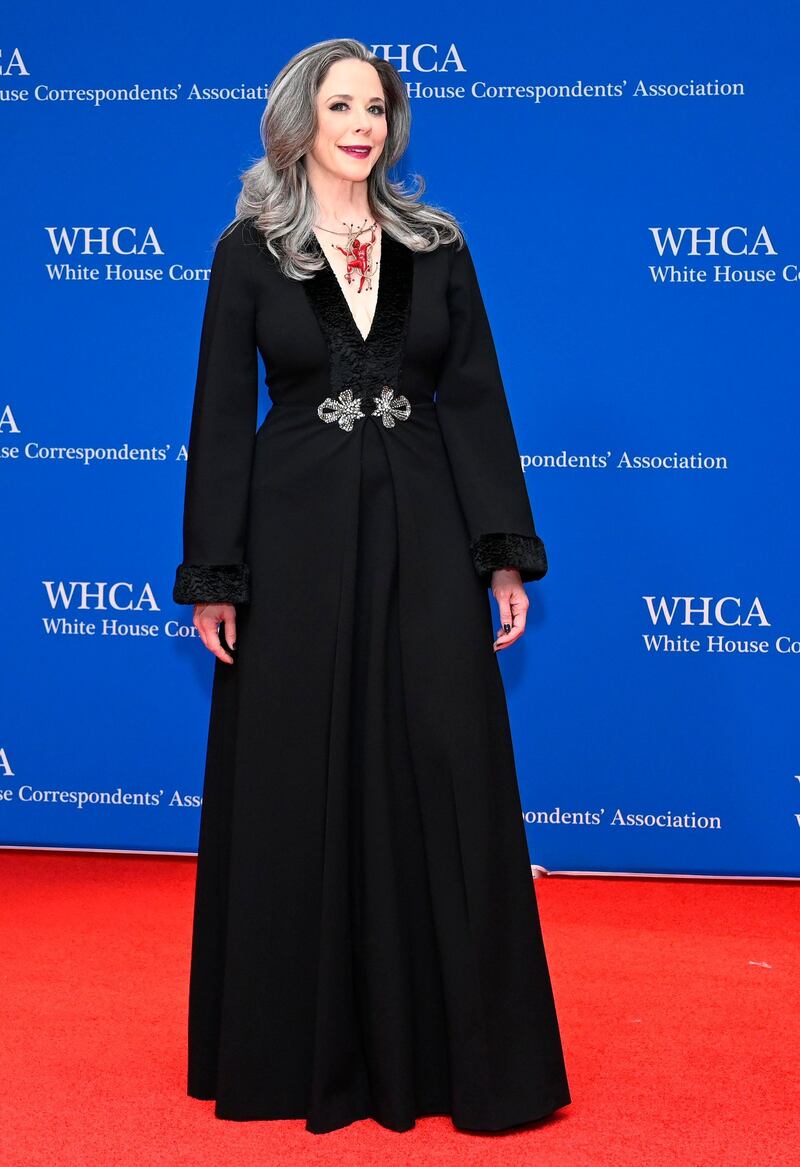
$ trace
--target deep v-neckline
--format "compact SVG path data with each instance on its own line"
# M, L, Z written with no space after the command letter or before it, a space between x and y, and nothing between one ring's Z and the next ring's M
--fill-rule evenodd
M365 339L361 334L339 282L313 231L302 247L323 260L310 278L300 281L309 306L328 348L329 362L329 382L334 396L347 389L357 396L373 390L378 391L387 384L399 391L402 362L411 315L414 275L414 252L384 230L376 308L370 330Z
M334 288L350 328L353 339L364 349L368 346L376 334L386 299L387 281L384 277L386 273L386 259L391 254L392 238L381 228L381 253L378 269L378 284L375 307L371 324L366 337L361 333L341 284L316 234L312 232L312 247L322 256L325 267L317 274L324 277L326 283Z

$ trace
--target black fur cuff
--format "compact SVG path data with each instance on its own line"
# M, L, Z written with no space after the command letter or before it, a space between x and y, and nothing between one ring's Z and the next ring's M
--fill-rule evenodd
M470 543L470 549L476 569L483 580L490 585L493 570L505 568L514 568L519 571L522 581L527 582L540 579L546 574L548 567L546 551L540 536L526 536L510 533L493 533L479 536Z
M249 602L249 590L250 572L248 564L222 565L192 565L182 564L177 568L173 592L173 601L179 604L218 603L238 604Z

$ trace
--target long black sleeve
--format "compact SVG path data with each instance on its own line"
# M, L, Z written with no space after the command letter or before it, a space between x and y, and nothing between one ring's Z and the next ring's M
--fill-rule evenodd
M477 571L488 587L494 569L515 566L524 582L541 579L548 567L545 547L536 529L491 331L471 254L466 241L461 249L454 248L447 295L450 318L450 335L447 353L437 383L436 407L440 427L469 532L471 553Z
M183 520L183 561L177 568L172 598L178 603L243 603L249 600L249 567L244 561L250 477L256 429L258 397L258 357L255 328L256 301L252 254L254 249L245 245L240 222L217 243L212 263L201 334L198 367L188 449Z

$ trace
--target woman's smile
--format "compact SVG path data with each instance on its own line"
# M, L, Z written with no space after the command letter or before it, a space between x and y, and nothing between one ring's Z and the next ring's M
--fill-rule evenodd
M364 145L362 146L340 146L339 148L351 156L359 158L363 158L368 157L372 149L371 145Z

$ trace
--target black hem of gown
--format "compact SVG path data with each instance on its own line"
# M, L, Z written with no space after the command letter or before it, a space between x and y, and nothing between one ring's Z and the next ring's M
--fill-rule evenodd
M501 1132L541 1121L551 1116L561 1109L571 1104L571 1097L551 1105L545 1109L526 1118L509 1118L501 1122L472 1125L457 1121L450 1108L419 1109L409 1124L399 1126L381 1118L372 1110L342 1116L333 1123L319 1126L309 1126L307 1109L291 1113L272 1114L256 1113L222 1113L215 1106L214 1117L224 1122L279 1121L306 1121L306 1131L312 1134L324 1134L343 1129L357 1122L371 1120L396 1133L404 1133L415 1128L416 1120L429 1117L443 1117L450 1118L455 1129L468 1133ZM187 1096L202 1101L214 1101L214 1095L188 1090Z

